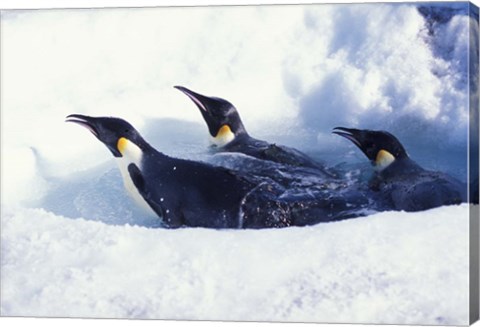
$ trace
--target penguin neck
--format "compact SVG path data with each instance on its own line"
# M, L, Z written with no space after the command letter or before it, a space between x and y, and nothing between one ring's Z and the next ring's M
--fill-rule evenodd
M153 147L141 138L137 138L133 141L122 136L117 143L117 147L120 153L121 153L121 157L117 157L119 162L124 162L129 164L131 163L136 164L140 168L143 158L145 153L148 153L155 150Z
M384 179L387 178L391 178L395 176L406 175L413 173L417 173L425 170L407 156L402 158L397 159L385 168L381 170L376 170L376 175Z
M238 140L242 140L249 137L242 124L240 129L237 127L232 128L229 124L225 124L220 127L215 136L211 136L210 142L213 147L222 148L226 147L231 144Z
M164 163L169 157L162 153L157 150L148 143L142 139L136 141L135 143L126 139L118 141L123 143L118 147L122 156L117 158L117 162L120 169L125 176L129 175L128 171L128 167L130 164L134 164L142 171L143 166L146 159L155 157L159 164Z

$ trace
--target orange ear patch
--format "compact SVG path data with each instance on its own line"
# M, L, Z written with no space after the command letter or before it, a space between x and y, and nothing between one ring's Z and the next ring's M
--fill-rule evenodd
M220 147L225 145L229 143L235 138L235 134L231 131L231 129L229 125L225 124L226 125L222 125L218 131L216 136L212 138L212 143Z
M218 131L216 138L221 138L227 136L231 134L233 134L229 126L230 125L223 125Z
M383 149L378 152L375 162L376 167L379 169L383 169L387 167L392 163L395 161L395 157L389 152Z
M117 147L121 154L124 155L128 144L129 142L126 138L122 137L118 139L117 146Z

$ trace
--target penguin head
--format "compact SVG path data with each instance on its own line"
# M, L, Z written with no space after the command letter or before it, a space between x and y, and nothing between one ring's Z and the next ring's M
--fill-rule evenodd
M349 140L357 146L367 157L379 172L386 168L396 160L401 159L408 158L408 155L403 146L395 136L385 131L378 131L354 129L341 127L335 127L333 133L341 136Z
M181 91L191 99L196 105L200 111L208 127L211 138L212 144L221 147L226 145L231 142L237 137L241 135L248 135L241 120L240 116L236 108L228 101L221 98L204 96L181 86L173 86L177 89Z
M66 122L73 122L85 127L98 139L107 146L107 147L115 157L119 158L133 154L137 155L145 147L146 143L136 129L126 121L122 119L113 117L92 117L76 114L72 114L66 117Z

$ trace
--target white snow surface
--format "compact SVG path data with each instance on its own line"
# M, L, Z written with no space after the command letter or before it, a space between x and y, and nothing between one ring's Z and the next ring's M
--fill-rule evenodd
M195 105L172 85L182 85L207 95L224 97L236 105L251 136L295 147L335 164L366 160L352 144L330 133L335 126L386 129L398 136L414 159L427 168L448 172L465 182L468 119L467 44L471 17L460 13L444 24L434 25L435 33L429 33L425 20L413 4L370 4L366 5L340 5L76 10L12 11L1 13L1 202L1 315L23 316L156 318L434 324L468 324L468 205L445 207L419 213L387 212L352 220L284 230L211 230L196 228L173 230L160 229L158 219L141 213L123 189L121 177L107 149L83 128L63 121L68 114L119 116L131 122L153 146L170 156L206 160L207 129Z
M128 226L110 226L100 222L67 219L39 209L25 209L4 213L2 224L2 315L24 316L140 318L324 322L438 324L464 325L468 323L468 204L435 209L421 213L387 212L348 221L316 225L311 227L263 230L212 230L197 228L170 230Z

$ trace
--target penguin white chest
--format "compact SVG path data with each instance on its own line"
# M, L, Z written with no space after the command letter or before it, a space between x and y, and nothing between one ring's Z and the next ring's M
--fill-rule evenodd
M116 159L119 168L123 179L124 186L129 194L135 201L136 203L146 211L151 214L157 215L145 200L138 190L133 181L128 170L128 166L131 164L135 164L142 171L142 162L143 152L138 146L124 138L121 138L118 142L118 150L122 153L122 157Z

